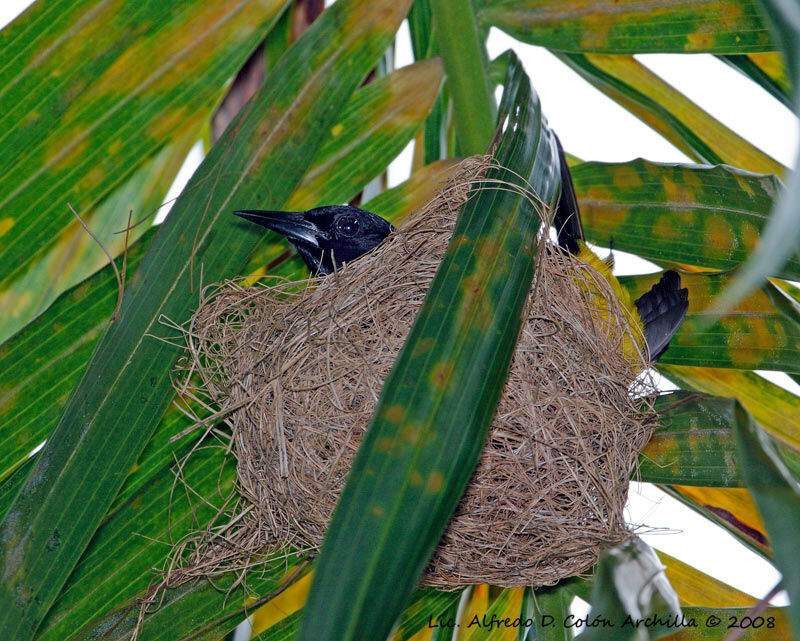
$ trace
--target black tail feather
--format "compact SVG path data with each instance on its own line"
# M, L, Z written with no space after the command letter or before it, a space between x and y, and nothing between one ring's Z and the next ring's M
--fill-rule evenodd
M561 180L561 189L560 198L555 213L553 223L556 230L559 245L565 248L572 254L577 254L579 250L578 241L585 239L579 208L571 175L560 141L556 135L556 141L559 157Z
M645 335L651 359L654 363L666 351L672 338L680 326L688 309L688 289L682 288L679 274L672 269L664 273L658 283L638 299L635 304L644 325ZM561 190L560 197L553 219L559 245L565 248L572 254L577 254L580 249L577 241L585 239L580 212L571 175L560 140L556 136L561 178Z
M635 301L636 307L643 322L646 340L652 361L656 362L669 346L669 342L677 331L685 316L688 309L688 289L682 288L679 274L673 270L665 271L657 284Z

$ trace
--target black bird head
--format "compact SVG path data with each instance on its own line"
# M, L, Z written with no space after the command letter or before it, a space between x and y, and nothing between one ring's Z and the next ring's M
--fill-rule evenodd
M355 259L368 252L382 242L394 229L388 221L368 211L350 205L323 206L303 212L247 210L234 211L236 215L284 235L296 248L312 274L331 274L337 266Z

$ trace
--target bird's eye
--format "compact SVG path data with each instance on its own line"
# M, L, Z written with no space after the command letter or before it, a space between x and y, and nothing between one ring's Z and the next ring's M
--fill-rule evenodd
M339 218L336 223L336 231L339 236L348 237L353 237L358 232L359 224L358 220L355 216L347 215Z

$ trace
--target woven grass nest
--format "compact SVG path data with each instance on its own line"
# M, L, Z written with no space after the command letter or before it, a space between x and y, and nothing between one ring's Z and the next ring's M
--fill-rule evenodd
M247 569L277 549L292 548L313 554L319 547L354 456L374 410L382 384L404 342L450 239L458 210L490 160L478 157L465 160L440 193L372 252L331 275L294 283L269 277L254 287L231 281L204 289L198 311L183 329L187 347L175 380L178 391L200 397L231 425L231 449L237 460L237 496L208 528L181 542L174 552L170 571L184 577ZM647 356L625 357L620 349L628 324L603 320L610 316L625 317L605 280L590 267L543 240L518 346L481 460L421 581L446 590L478 582L502 586L545 585L585 571L595 564L602 549L620 543L631 534L622 515L638 455L652 433L652 383L644 376ZM598 292L609 301L612 314L591 308Z

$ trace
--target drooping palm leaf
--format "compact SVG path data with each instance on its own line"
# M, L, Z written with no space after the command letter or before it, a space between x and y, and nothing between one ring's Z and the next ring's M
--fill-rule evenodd
M782 165L724 125L631 56L614 56L594 54L559 54L559 58L571 67L588 81L650 126L694 160L711 164L725 163L750 171L781 176L786 171Z
M0 528L6 541L15 542L5 548L2 560L6 580L0 591L0 624L19 639L31 638L171 400L169 369L180 352L165 340L169 334L158 322L163 315L179 323L188 318L203 277L215 280L238 273L256 241L258 234L235 223L229 211L255 201L279 210L299 182L320 140L335 120L334 105L345 100L385 48L409 5L377 2L364 6L347 1L338 3L295 43L263 87L208 155L152 243L131 283L118 320L104 334L54 433ZM349 22L359 28L342 29Z
M573 168L573 176L588 241L607 246L613 238L614 247L653 260L692 265L712 270L728 270L742 264L755 248L782 187L780 180L773 175L755 174L724 165L712 166L658 163L639 159L624 163L582 163ZM800 255L795 255L775 276L791 279L800 278Z
M482 20L500 28L521 41L561 51L621 54L659 52L691 52L738 53L768 51L775 46L758 10L758 3L751 0L703 0L691 2L672 0L656 3L637 1L620 2L613 0L588 1L582 0L483 0L479 14Z
M57 638L100 615L103 625L119 615L113 613L136 595L140 595L154 577L149 570L162 564L169 549L158 542L183 537L192 529L204 525L199 519L211 517L210 513L195 514L192 503L171 501L174 461L183 457L191 446L185 439L175 445L169 439L192 422L172 407L165 415L92 541L40 631L41 638ZM91 328L102 328L115 305L116 287L112 271L108 268L66 295L41 318L50 325L33 326L8 343L18 355L32 349L55 355L59 354L47 340L62 345L68 353L72 342L80 341L87 332L89 352L97 337ZM377 198L373 209L395 221L400 214L423 205L452 173L455 162L440 162ZM224 459L219 450L216 455L192 460L190 485L210 498L231 488L231 466L223 480L217 479ZM203 607L216 614L226 607L228 612L237 612L240 604L204 586L197 586ZM356 150L379 157L386 152L380 126L373 130L378 135L361 138ZM8 414L7 428L9 437L19 443L18 456L24 455L27 449L19 431L12 431L15 416L25 416L26 405L16 404ZM62 368L59 361L45 361L44 368L69 387L77 379L80 367L73 373ZM156 628L181 636L192 621L168 616L157 623ZM155 230L150 230L129 256L129 268L134 271ZM70 334L60 337L48 328L68 321ZM355 168L348 179L365 183L370 177L359 168ZM267 591L277 578L267 576L266 583L249 584L253 590L261 586ZM109 576L106 560L109 556L117 561L113 576ZM318 166L331 156L321 152L313 166ZM306 267L300 263L293 277L303 277ZM119 629L121 634L134 623L132 618ZM43 421L40 437L44 436L50 421ZM0 507L7 507L11 497L5 500L0 495ZM341 184L327 181L325 185L337 190ZM326 187L319 193L320 203L326 200ZM362 105L362 118L369 120L370 114ZM82 301L89 296L95 305L88 307ZM303 181L297 191L308 194ZM143 522L140 515L146 511L150 518ZM182 589L182 602L191 597ZM319 179L320 173L312 169L308 172ZM395 124L389 119L385 125L390 130ZM88 352L77 362L81 365L88 357ZM15 483L6 484L18 489L21 478ZM346 119L350 110L346 108L341 116ZM372 108L384 108L382 100ZM37 388L33 385L29 392L35 396ZM20 376L25 375L20 359ZM275 245L286 245L276 240Z
M0 281L19 277L73 220L67 202L83 215L168 142L198 112L209 111L225 82L245 60L277 18L286 0L194 0L188 1L74 0L56 3L38 2L1 33L0 51L0 149L0 207L5 234L0 235Z
M638 479L645 482L707 486L738 487L742 484L740 472L736 464L735 452L734 415L734 400L686 392L677 392L662 396L657 400L654 408L658 416L658 424L651 439L639 458Z
M307 639L384 638L401 610L449 518L476 463L501 389L497 382L503 380L515 344L523 305L533 274L534 239L540 221L528 200L511 191L482 190L463 207L453 237L459 240L450 245L409 336L386 381L372 421L352 467L323 544L300 636ZM555 201L559 181L552 168L556 160L554 139L541 118L538 102L520 65L516 60L510 67L500 119L509 118L496 158L519 175L528 176L539 197L546 203ZM520 179L496 168L491 175L512 181Z
M800 235L800 213L795 206L800 196L800 172L796 165L794 173L788 179L786 189L773 211L769 222L762 235L761 243L746 264L712 306L712 311L719 313L734 305L761 284L766 277L781 267L796 252ZM780 0L762 0L762 9L768 18L775 40L779 43L784 57L793 89L794 114L800 116L800 48L797 43L800 38L800 28L794 3L785 3Z
M438 34L438 43L448 76L448 89L453 101L454 120L458 138L459 152L464 155L480 154L485 152L493 134L494 98L491 93L487 73L488 63L485 50L481 44L471 0L430 0L433 22Z
M795 637L800 636L800 561L798 561L797 548L800 537L800 485L785 467L773 445L742 406L737 408L737 434L743 473L763 518L775 556L775 563L782 573L782 585L788 595L791 605L788 612Z

